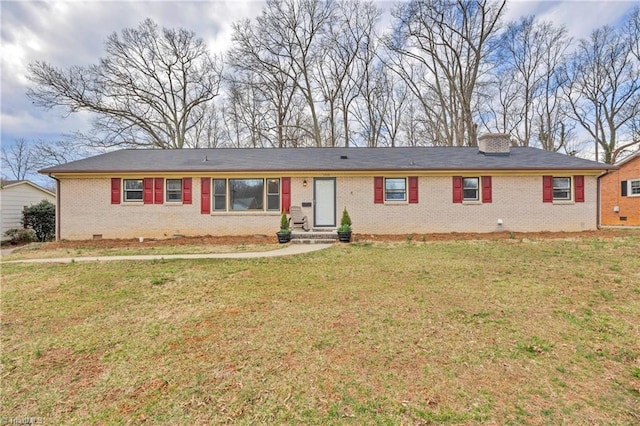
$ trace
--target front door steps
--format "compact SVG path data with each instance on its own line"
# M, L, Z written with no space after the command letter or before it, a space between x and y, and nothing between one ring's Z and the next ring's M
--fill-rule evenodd
M326 228L315 228L309 231L293 230L291 236L291 243L302 244L329 244L339 242L337 231L335 228L324 229Z

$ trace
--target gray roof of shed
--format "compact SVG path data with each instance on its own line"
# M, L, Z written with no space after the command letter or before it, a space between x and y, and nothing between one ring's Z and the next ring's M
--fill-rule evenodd
M219 172L332 171L336 172L357 171L451 171L478 170L603 170L617 168L610 165L529 147L511 147L509 155L486 155L479 152L477 147L400 147L396 148L304 148L260 149L238 148L155 150L129 149L116 151L40 170L43 174L70 173L181 172Z

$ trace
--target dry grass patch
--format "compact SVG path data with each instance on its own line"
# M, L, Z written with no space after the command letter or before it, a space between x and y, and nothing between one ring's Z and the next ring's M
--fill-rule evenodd
M94 246L87 244L75 246L57 247L55 243L36 243L15 249L12 253L2 257L3 261L31 259L75 258L80 257L109 256L144 255L194 254L221 253L262 252L282 248L275 244L231 244L227 245L211 244L201 245L197 244L172 246L168 245L150 246L143 243L126 247Z
M1 411L6 417L39 416L52 423L76 424L97 423L266 423L343 424L498 423L502 424L593 423L629 424L640 421L640 256L640 237L634 234L614 239L518 240L415 243L357 243L297 257L268 259L132 262L56 265L3 265L2 336L3 395Z

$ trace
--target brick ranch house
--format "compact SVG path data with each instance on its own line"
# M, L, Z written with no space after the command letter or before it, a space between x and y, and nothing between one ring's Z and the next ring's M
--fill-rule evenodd
M600 214L602 226L640 226L640 151L623 160L616 165L620 168L611 171L601 178L601 209Z
M274 234L279 228L280 214L292 205L301 206L313 228L336 229L343 208L347 207L353 222L354 232L364 234L383 234L514 231L522 232L595 230L598 224L598 178L613 166L528 147L510 147L509 135L491 134L480 136L477 147L332 148L143 150L120 150L41 170L57 180L58 202L57 238L62 239L169 237L176 235L231 235Z

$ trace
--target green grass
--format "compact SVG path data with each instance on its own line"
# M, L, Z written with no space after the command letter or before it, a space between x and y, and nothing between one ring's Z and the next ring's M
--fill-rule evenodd
M45 424L134 423L208 424L213 423L264 424L474 424L630 424L640 422L640 236L634 235L602 240L503 240L499 241L367 243L344 245L303 256L270 259L78 263L63 265L2 265L2 417L42 417Z
M276 245L270 244L245 244L233 246L229 245L166 245L145 247L142 244L138 247L118 247L82 246L71 248L61 248L49 249L46 242L44 245L36 244L17 248L11 253L1 258L4 261L47 258L45 259L60 258L73 258L82 257L105 256L148 255L189 254L216 253L255 252L267 251L282 248Z

